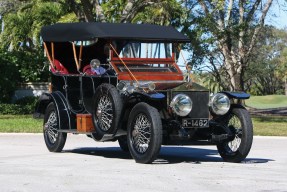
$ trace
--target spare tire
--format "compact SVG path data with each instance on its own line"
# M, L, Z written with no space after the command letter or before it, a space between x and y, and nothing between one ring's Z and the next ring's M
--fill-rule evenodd
M117 130L122 112L123 104L121 97L121 96L118 91L113 85L104 83L99 86L96 90L96 92L94 97L93 114L92 112L93 123L95 128L96 134L95 132L92 136L97 140L101 140L105 134L115 134Z

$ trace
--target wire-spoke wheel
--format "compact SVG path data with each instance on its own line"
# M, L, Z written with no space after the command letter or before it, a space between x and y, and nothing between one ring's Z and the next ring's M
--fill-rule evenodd
M230 114L228 115L227 116L226 123L229 129L234 133L234 137L232 141L224 142L217 145L217 146L219 153L224 160L228 162L240 162L245 159L249 152L251 148L253 139L253 127L251 119L249 113L245 110L247 109L239 108L233 108Z
M100 98L97 108L96 114L97 118L97 122L98 122L100 126L98 127L104 131L108 131L111 127L112 122L113 118L113 111L112 104L108 96L109 95L103 95Z
M94 110L92 115L93 119L93 121L96 132L92 134L92 137L97 140L101 140L104 135L107 134L114 134L117 130L121 114L122 108L123 103L120 95L117 90L113 85L105 83L101 85L96 89L96 93L94 99Z
M242 129L240 120L237 116L233 115L232 116L230 120L229 119L228 127L232 130L235 135L233 140L229 142L225 143L225 147L228 152L229 150L229 153L236 152L239 148L241 143L242 133Z
M134 129L132 131L132 143L134 147L137 152L142 154L146 152L148 148L150 142L151 136L151 123L148 118L145 114L141 113L136 117L135 122L133 126Z
M52 111L49 116L47 121L44 126L45 126L45 131L48 137L49 142L52 144L54 144L56 142L58 135L57 127L58 125L57 119L55 111Z
M150 163L154 161L159 153L162 141L162 128L161 119L158 111L154 108L145 103L138 103L132 110L129 117L128 128L128 146L131 154L135 161L139 163Z
M67 134L65 133L58 132L59 126L58 118L57 115L56 110L53 103L50 103L47 108L45 113L43 129L44 139L47 147L49 151L54 152L58 152L62 151L66 141L66 138Z

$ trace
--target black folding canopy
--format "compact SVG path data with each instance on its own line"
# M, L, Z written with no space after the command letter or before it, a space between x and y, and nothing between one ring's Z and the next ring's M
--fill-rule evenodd
M82 41L91 40L96 38L113 39L138 40L151 41L181 42L189 42L190 40L184 35L179 32L175 29L171 27L155 25L147 24L141 24L119 23L86 23L60 23L48 26L43 27L41 31L41 35L44 41L49 42L57 42L78 41Z

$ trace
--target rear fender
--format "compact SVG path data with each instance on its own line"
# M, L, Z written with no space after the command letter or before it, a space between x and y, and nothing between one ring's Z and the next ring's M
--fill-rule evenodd
M34 118L43 118L47 107L49 103L53 102L59 119L59 129L74 129L75 127L75 115L71 113L69 105L64 96L61 92L57 91L56 91L52 93L45 93L41 95L37 103L34 114Z

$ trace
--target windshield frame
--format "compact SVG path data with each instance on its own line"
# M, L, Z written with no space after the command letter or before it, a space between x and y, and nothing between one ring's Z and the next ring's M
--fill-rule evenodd
M177 44L172 42L162 42L138 41L140 43L171 43L171 58L132 58L120 57L119 53L124 46L116 42L112 42L113 49L110 50L110 56L111 60L110 61L113 67L118 75L119 80L134 80L131 78L129 76L130 71L138 80L160 80L183 81L183 74L176 62L176 48ZM153 65L153 64L157 65L158 64L163 64L173 69L170 71L151 70L141 71L133 71L133 66L148 65ZM118 67L122 65L122 68L129 68L125 70L122 70ZM131 42L136 42L134 41L128 41ZM128 40L126 43L127 44Z

